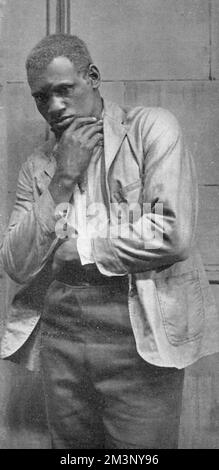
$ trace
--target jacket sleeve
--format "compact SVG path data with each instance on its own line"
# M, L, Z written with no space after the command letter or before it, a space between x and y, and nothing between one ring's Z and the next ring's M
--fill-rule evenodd
M1 249L1 253L4 267L5 270L12 279L19 283L25 283L29 281L42 269L58 241L55 235L55 226L57 219L55 215L55 205L48 189L36 197L35 193L33 172L30 159L22 167L19 175L15 205L10 220L9 225L4 237Z
M142 208L147 207L146 211L141 212L139 218L133 222L124 222L119 236L114 236L112 229L109 236L95 237L92 242L94 257L99 270L106 275L123 275L128 273L141 272L167 267L176 262L187 258L193 241L197 216L198 203L197 184L194 164L191 156L185 145L181 130L177 121L171 113L160 108L151 112L149 116L142 115L140 127L144 158L142 184Z

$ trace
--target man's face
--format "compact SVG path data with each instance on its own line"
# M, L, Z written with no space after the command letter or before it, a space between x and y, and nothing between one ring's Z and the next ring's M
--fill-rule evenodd
M58 57L52 60L52 61L41 75L35 78L31 86L31 93L35 100L38 109L41 114L49 124L56 135L61 135L65 129L69 126L75 117L84 116L96 116L97 112L97 95L95 91L98 86L94 86L92 81L88 75L84 76L76 70L74 65L67 57Z

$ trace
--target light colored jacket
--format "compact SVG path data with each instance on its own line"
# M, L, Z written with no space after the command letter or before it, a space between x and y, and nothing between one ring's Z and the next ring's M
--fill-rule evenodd
M129 274L129 313L138 352L147 362L160 366L183 368L201 357L219 351L219 317L200 256L195 247L194 238L198 207L197 184L193 161L185 145L178 123L172 114L160 108L146 108L140 107L124 110L115 104L104 101L104 108L105 194L104 199L112 218L115 203L146 205L151 209L126 223L135 236L95 237L92 241L93 256L100 271L107 276ZM33 366L38 338L39 320L43 307L46 290L52 279L51 261L58 242L55 232L57 220L54 202L47 188L55 171L56 162L49 144L31 156L23 166L19 177L16 202L2 248L2 258L6 272L16 283L16 293L10 306L8 318L1 344L1 358L17 357L25 362L29 368ZM157 202L163 208L163 214L156 213ZM153 229L159 237L151 236Z

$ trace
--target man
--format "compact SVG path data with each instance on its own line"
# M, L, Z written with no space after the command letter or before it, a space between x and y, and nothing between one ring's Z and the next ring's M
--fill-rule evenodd
M38 109L53 131L56 141L37 150L22 167L19 177L16 202L2 248L2 255L5 269L11 278L22 285L13 302L11 315L2 342L2 357L24 359L36 343L39 327L41 336L40 361L44 387L49 428L53 448L175 448L177 444L184 372L184 368L202 356L217 351L218 327L217 313L199 255L195 249L194 236L197 214L197 192L195 171L191 157L184 144L180 128L176 120L169 112L159 108L136 108L125 110L102 99L99 91L100 79L99 70L93 63L86 46L78 37L66 35L52 35L43 39L29 54L26 64L28 81Z

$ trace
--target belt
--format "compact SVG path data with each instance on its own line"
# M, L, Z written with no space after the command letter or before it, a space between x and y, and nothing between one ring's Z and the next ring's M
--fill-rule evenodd
M67 262L62 269L62 270L55 274L55 278L57 281L65 283L74 286L85 285L83 286L96 285L113 286L118 287L118 289L128 289L128 276L106 276L101 273L97 268L95 264L87 264L80 267L76 269L71 263Z

